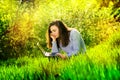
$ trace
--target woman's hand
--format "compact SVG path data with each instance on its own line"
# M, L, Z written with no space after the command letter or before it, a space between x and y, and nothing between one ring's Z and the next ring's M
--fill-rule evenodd
M56 54L56 55L65 60L66 58L67 60L67 56L63 54L59 53Z
M56 36L51 34L50 33L50 37L51 37L53 41L56 41Z

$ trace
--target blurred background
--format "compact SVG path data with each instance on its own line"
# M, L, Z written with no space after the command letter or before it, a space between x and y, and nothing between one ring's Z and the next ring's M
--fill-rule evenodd
M120 0L0 0L0 75L1 75L0 79L7 80L7 79L14 80L30 80L49 79L56 80L54 79L66 80L91 79L106 80L104 79L113 80L119 80L120 78L120 22ZM81 33L86 45L87 49L87 54L86 52L87 57L82 55L79 55L79 56L68 61L68 62L60 60L60 62L50 62L45 58L44 58L37 45L38 42L46 51L50 51L51 50L46 47L46 33L49 23L55 19L59 19L61 20L69 27L75 28ZM78 63L77 65L75 64ZM74 75L77 74L79 75Z

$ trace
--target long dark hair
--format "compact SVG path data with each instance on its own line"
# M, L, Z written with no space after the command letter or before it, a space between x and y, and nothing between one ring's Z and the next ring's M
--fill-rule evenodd
M54 20L56 21L52 21L49 25L49 27L47 33L47 47L50 48L52 47L52 38L50 36L51 30L50 32L50 27L54 25L58 27L59 33L59 38L56 39L58 48L61 41L63 47L66 47L68 45L69 41L69 32L68 28L63 22L59 20Z

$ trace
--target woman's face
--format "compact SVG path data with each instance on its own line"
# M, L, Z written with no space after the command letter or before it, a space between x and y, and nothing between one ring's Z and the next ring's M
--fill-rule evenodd
M59 36L59 30L57 26L55 25L54 25L50 27L50 31L52 32L49 34L55 38L58 38Z

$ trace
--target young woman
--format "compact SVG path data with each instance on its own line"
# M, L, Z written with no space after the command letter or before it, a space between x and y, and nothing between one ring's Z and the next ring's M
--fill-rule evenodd
M54 20L56 21L51 22L49 25L47 36L47 46L48 48L52 48L52 53L56 53L54 54L56 55L62 58L62 59L66 59L67 57L71 57L72 55L76 55L81 52L81 53L85 53L86 52L86 48L84 42L84 40L83 40L81 35L76 29L72 28L68 28L63 22L59 20ZM60 50L62 50L66 52L67 54L67 56L63 54L60 53Z

